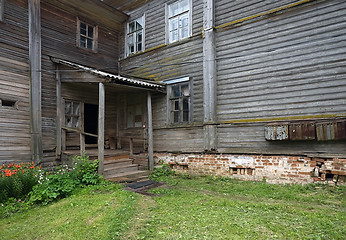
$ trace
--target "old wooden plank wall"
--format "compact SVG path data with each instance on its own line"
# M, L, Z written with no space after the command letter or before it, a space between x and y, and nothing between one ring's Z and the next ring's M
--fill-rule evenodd
M49 163L54 160L55 156L56 138L56 89L55 68L54 64L50 59L51 56L98 69L103 69L109 72L117 72L119 51L118 52L119 42L119 33L107 26L100 25L97 19L89 19L85 17L72 14L47 2L41 1L42 38L42 118L44 160ZM96 53L89 50L76 47L76 39L77 17L89 24L98 26L98 45ZM78 91L66 93L64 96L73 99L79 99ZM75 94L77 97L69 96L68 93ZM87 102L93 102L93 100L87 100ZM63 91L67 90L64 86ZM97 90L94 92L97 94Z
M341 154L346 154L345 141L319 142L314 141L306 142L269 142L264 139L264 123L284 120L288 117L299 118L306 117L314 119L314 115L321 115L328 119L331 114L346 115L346 73L345 69L346 37L346 2L338 0L329 1L314 1L280 12L236 26L224 29L218 29L217 35L218 119L222 123L232 122L240 120L243 124L223 124L218 128L219 138L218 146L220 151L226 152L284 154L318 153ZM236 1L216 1L216 26L291 3L295 1L247 1L240 4Z
M336 116L343 117L346 113L346 88L345 61L346 41L345 14L346 2L339 0L325 0L305 1L293 7L226 27L219 27L224 24L261 13L290 4L300 2L291 0L277 1L234 1L220 0L215 2L216 21L217 93L218 151L230 153L291 154L346 154L345 141L316 142L267 142L264 137L264 127L266 123L290 119L316 119L332 119ZM153 95L154 151L203 151L203 135L201 126L203 118L202 33L203 5L201 0L193 0L193 37L167 46L165 40L165 3L174 2L155 0L129 13L131 19L135 19L145 14L145 52L121 60L121 71L126 74L156 79L158 81L188 76L193 78L193 122L188 126L174 128L167 123L166 97L161 95Z
M30 161L31 157L30 146L30 119L29 96L29 79L28 50L28 24L27 1L17 0L5 1L4 16L3 21L0 21L0 100L8 100L16 102L14 107L0 105L0 164L11 161L12 162Z
M203 53L202 34L201 34L203 14L203 5L201 0L193 1L192 14L192 37L176 43L166 45L165 36L165 3L170 3L175 1L165 1L155 0L129 13L131 19L135 19L145 14L145 49L149 51L131 57L125 58L121 61L121 72L133 76L149 78L158 81L180 78L187 76L192 79L192 90L193 94L192 101L193 108L192 117L192 123L182 128L172 128L167 122L166 96L162 94L154 95L152 99L153 113L154 137L154 151L194 151L198 152L203 150L203 129L202 125L203 117L203 101L202 97L203 93L203 66L202 57ZM161 46L154 50L150 49ZM124 52L121 56L124 57ZM198 125L197 127L192 125Z

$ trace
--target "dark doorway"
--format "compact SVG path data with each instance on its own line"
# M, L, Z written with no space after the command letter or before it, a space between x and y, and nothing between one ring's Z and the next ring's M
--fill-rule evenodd
M86 104L85 102L84 107L84 131L87 133L89 133L97 135L98 133L98 105L90 104ZM96 137L94 137L86 135L85 138L85 143L88 144L97 144L98 140Z

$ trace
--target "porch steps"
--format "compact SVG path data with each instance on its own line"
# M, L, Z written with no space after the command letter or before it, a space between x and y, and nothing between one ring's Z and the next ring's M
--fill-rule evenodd
M128 182L135 181L139 179L144 179L148 178L149 172L141 169L140 171L140 167L138 163L134 163L134 159L130 158L130 156L128 155L117 155L119 156L107 157L104 160L104 178L107 179L111 181L120 182Z

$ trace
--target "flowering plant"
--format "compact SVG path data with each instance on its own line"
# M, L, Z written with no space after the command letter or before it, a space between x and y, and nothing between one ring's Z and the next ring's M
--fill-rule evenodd
M39 176L42 171L40 166L37 166L32 162L28 163L20 163L18 164L12 163L0 166L0 201L1 203L6 201L10 198L14 198L18 199L22 198L24 199L27 195L37 183Z

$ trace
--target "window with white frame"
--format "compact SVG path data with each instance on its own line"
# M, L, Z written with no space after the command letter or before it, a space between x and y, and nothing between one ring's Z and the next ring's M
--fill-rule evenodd
M98 37L97 29L98 31L97 26L94 26L86 23L77 19L77 46L83 48L84 48L94 51L98 50L97 49L97 35Z
M190 82L188 77L167 81L166 82L168 89L168 108L169 116L168 116L170 124L187 123L191 121L191 97Z
M170 43L181 40L187 38L191 35L191 11L190 0L180 0L168 5L167 9L168 13L168 42Z
M127 23L126 34L127 32L126 39L126 54L127 56L144 50L144 16L132 21L131 22Z
M3 21L4 9L4 1L6 0L0 0L0 21Z

